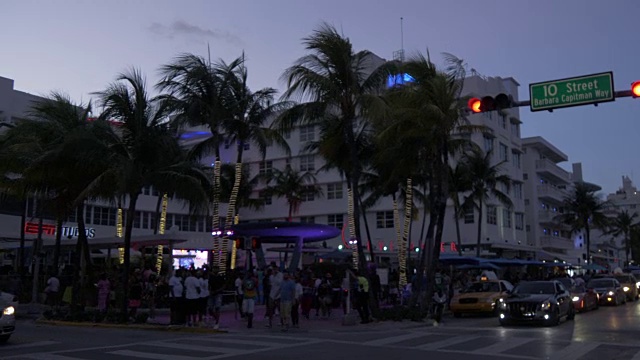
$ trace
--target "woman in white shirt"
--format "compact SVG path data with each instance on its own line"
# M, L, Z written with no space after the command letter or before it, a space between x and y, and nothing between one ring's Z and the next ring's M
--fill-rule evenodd
M198 307L200 299L201 287L201 280L195 277L195 271L191 270L189 274L184 283L187 315L187 326L195 326L197 323Z

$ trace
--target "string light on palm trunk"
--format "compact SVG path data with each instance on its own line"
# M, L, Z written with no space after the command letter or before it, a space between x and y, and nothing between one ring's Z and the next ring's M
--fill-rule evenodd
M407 187L405 193L405 215L403 233L401 241L402 245L402 255L404 266L404 271L400 271L400 277L399 282L401 286L405 286L407 283L407 275L406 270L408 242L409 230L410 230L412 209L412 179L408 177L407 182Z
M357 269L359 264L358 257L358 245L357 247L358 240L356 237L355 228L354 205L353 191L350 186L347 191L348 199L348 205L347 214L350 236L349 244L352 246L353 252L353 266Z
M213 212L212 227L213 231L214 231L220 228L219 210L220 194L221 161L217 160L214 164L213 179L213 207L212 214ZM212 231L213 241L212 257L211 262L214 266L218 264L219 253L220 247L220 239L219 235L214 235Z
M398 253L399 271L399 285L404 286L403 281L403 274L406 274L406 261L405 252L403 246L402 236L401 234L399 214L398 203L397 199L393 198L393 217L397 248Z
M230 231L232 226L235 213L236 204L241 180L242 163L237 163L235 167L235 178L230 198L225 225L225 232ZM226 261L228 249L229 240L229 236L225 233L223 239L222 237L221 249L218 261L218 265L222 274L226 269Z
M165 193L162 198L162 204L158 232L161 236L165 234L166 223L168 203L168 195L169 194ZM163 259L163 245L157 245L157 250L156 269L158 276L161 272L162 265Z
M122 238L123 236L123 209L118 207L117 212L116 233L117 238ZM119 258L119 262L120 264L124 264L124 255L125 251L124 247L120 247L118 248Z

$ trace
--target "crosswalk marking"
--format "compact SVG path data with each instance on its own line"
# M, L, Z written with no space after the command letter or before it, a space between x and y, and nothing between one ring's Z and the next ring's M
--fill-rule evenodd
M553 355L550 359L553 360L576 360L585 355L592 350L598 347L601 343L591 342L574 342L570 344L570 345L555 353Z
M411 333L392 337L373 340L361 343L362 345L379 346L387 345L396 343L421 337L427 336L429 334L421 333Z
M206 337L208 338L192 338L188 341L209 342L214 341L227 343L232 344L245 345L265 347L273 347L279 345L276 343L264 341L244 340L227 338L221 337L212 338ZM297 341L308 341L308 338L296 338L291 340L292 342ZM286 343L281 345L287 345Z
M74 357L70 357L62 355L50 353L34 353L36 354L32 354L22 355L19 357L24 358L36 360L78 360L78 358Z
M202 360L202 357L195 357L179 355L168 354L154 353L142 352L131 350L120 350L116 351L108 352L108 354L123 356L135 357L142 358L150 359L167 360Z
M155 346L176 349L187 351L195 351L217 353L230 353L238 355L247 353L246 347L245 349L238 349L226 347L206 346L181 343L156 342L151 345ZM248 351L252 353L252 350Z
M483 354L496 354L501 353L507 350L521 346L531 342L535 341L535 339L527 338L521 338L511 337L507 339L509 340L500 341L492 345L474 351L474 353Z
M54 341L41 341L39 342L28 343L18 344L10 344L4 345L5 347L13 349L27 348L31 348L52 345L59 344L62 342Z
M435 350L449 346L457 344L462 343L480 338L480 336L463 335L444 340L430 343L416 347L416 348L426 350Z

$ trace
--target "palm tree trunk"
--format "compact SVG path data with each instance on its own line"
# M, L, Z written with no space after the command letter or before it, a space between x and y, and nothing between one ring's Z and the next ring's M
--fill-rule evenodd
M238 159L235 168L235 178L229 202L226 220L225 221L225 234L223 234L222 243L222 247L218 264L222 273L226 272L226 264L228 248L229 236L226 235L226 231L231 229L234 222L234 218L236 210L236 203L237 199L242 176L242 151L239 147Z
M33 252L34 266L33 275L32 292L31 303L38 303L39 286L40 270L40 252L42 244L43 222L43 207L42 203L39 203L38 206L39 219L38 224L38 234L33 247Z
M459 217L459 213L460 211L459 206L454 206L454 211L455 223L457 240L458 252L459 255L462 256L461 235L460 232Z
M629 266L630 254L630 241L629 237L628 232L625 232L625 240L624 238L625 244L625 252L626 262L625 266Z
M130 260L131 250L131 239L134 220L135 216L136 206L138 198L138 191L129 194L129 204L127 212L124 239L124 262L122 278L123 296L121 307L121 315L123 320L127 320L128 306L128 299L129 277L131 258Z
M212 231L216 231L220 230L219 204L220 202L220 187L221 165L220 157L219 153L219 149L217 147L216 152L216 160L214 164L214 169L213 176L214 174L213 185L213 198L212 221ZM214 235L213 240L213 246L212 257L211 262L214 267L219 267L220 238L218 235Z
M78 306L79 305L80 291L80 269L82 254L82 249L83 245L79 236L76 243L74 258L74 270L72 282L72 298L70 306L72 313L76 313L80 310ZM82 203L76 207L76 216L78 219L83 216L84 208L84 203Z
M586 235L585 233L586 241L586 247L587 253L586 255L588 264L591 264L590 244L590 229L588 221L588 218L587 221L583 222L587 225L585 225L585 229Z
M54 251L52 269L54 275L57 275L59 266L60 250L61 244L62 230L63 220L59 217L56 222L56 233Z
M483 205L483 203L482 199L478 199L478 210L479 214L478 219L477 241L476 256L480 258L481 246L481 238L482 232L481 234L482 226Z
M363 211L362 217L364 222L366 234L367 234L367 239L370 255L372 260L371 261L375 263L376 262L375 251L373 246L372 243L369 225L368 226L368 221L366 215L366 211L363 205L362 200L360 200L360 206Z
M25 256L25 237L26 215L28 203L28 198L23 199L23 205L21 210L20 236L19 253L18 257L19 259L19 266L18 272L20 276L21 282L24 282L25 278L26 261Z

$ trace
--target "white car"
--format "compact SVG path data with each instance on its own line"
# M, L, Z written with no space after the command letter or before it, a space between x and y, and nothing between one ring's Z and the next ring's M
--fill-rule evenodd
M4 343L8 341L15 329L15 316L16 308L9 303L0 298L0 307L1 311L0 316L0 343Z

